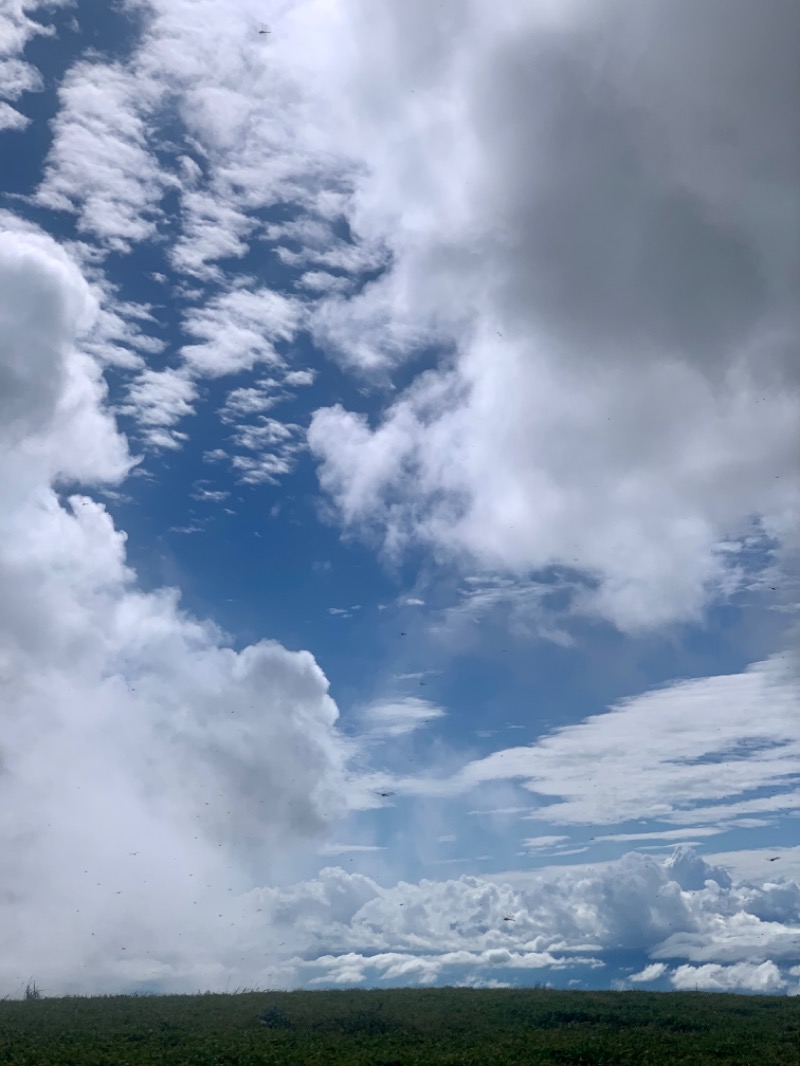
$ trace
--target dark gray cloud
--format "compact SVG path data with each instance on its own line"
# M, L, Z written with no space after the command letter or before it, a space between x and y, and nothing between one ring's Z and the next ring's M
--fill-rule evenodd
M787 258L800 247L800 229L795 229L796 240L779 246L773 220L776 193L785 200L781 229L798 221L797 152L798 137L794 101L800 97L800 9L783 4L721 5L711 4L596 4L590 22L546 32L535 26L485 55L470 89L477 134L488 158L504 162L486 170L484 193L499 261L491 279L500 308L522 321L543 321L581 357L651 358L654 351L698 364L730 359L737 346L767 313L785 312Z

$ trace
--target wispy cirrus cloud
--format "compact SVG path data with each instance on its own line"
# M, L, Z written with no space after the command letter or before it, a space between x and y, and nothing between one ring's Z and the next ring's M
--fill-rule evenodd
M800 796L795 785L800 777L800 735L796 724L800 695L796 657L789 652L751 666L744 673L677 682L626 700L605 712L550 732L529 745L502 749L469 763L447 779L407 779L402 786L418 795L459 795L498 781L518 781L533 796L527 818L557 825L611 825L648 817L653 827L648 833L613 835L609 838L625 841L671 833L677 823L681 835L696 831L700 836L720 822L734 826L742 816L790 813L800 809Z
M446 713L444 709L427 700L409 696L393 700L374 703L364 709L361 714L362 720L372 734L390 737L399 736L413 732L434 720L444 717Z

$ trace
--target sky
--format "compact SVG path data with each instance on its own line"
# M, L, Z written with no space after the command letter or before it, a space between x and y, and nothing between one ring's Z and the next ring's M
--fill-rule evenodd
M796 296L800 279L800 11L795 0L505 0L115 0L5 0L0 18L0 996L17 996L33 977L46 995L456 985L800 993L800 324Z

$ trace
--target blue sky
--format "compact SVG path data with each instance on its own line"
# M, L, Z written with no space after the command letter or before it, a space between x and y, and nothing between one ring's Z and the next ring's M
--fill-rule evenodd
M0 983L12 995L34 974L50 993L441 983L727 989L794 994L800 985L800 753L797 630L800 473L796 291L799 159L793 134L796 14L781 4L728 3L723 34L718 0L703 6L521 3L383 3L120 0L116 5L18 0L0 19L0 494L0 669L5 687L2 794L5 867L0 884L5 942Z

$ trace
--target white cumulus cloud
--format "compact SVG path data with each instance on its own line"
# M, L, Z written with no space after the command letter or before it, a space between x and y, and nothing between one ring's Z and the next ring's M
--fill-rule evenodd
M315 658L268 640L234 651L224 633L184 612L177 589L142 592L125 558L125 535L87 490L118 484L132 467L126 444L104 406L105 388L96 364L80 347L97 317L97 301L77 266L53 240L26 227L0 230L0 683L3 693L0 757L0 836L4 858L0 882L0 923L5 931L0 982L11 987L32 972L47 973L51 989L74 992L103 986L123 989L155 978L188 988L217 978L219 965L243 954L237 940L261 937L260 958L271 958L271 930L229 932L243 918L231 901L265 877L279 878L300 868L347 806L346 767L349 749L335 731L338 712Z
M630 975L629 980L638 983L645 983L659 979L663 975L667 968L665 964L661 963L654 963L647 966L640 971Z
M778 992L786 987L786 982L774 962L766 961L759 963L740 963L730 966L708 964L700 967L680 966L670 976L671 982L676 989L683 990L699 989L705 991L748 991L765 994Z

